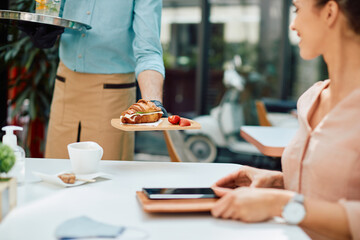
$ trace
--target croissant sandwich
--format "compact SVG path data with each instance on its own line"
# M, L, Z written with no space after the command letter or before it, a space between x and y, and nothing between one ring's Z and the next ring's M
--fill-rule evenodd
M125 111L121 114L120 119L122 123L129 123L133 124L142 123L149 123L156 122L160 119L163 114L163 113L160 108L156 106L153 102L141 99L138 102L132 105Z

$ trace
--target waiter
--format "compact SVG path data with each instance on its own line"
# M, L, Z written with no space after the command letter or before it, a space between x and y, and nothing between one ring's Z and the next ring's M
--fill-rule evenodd
M143 99L154 101L156 105L161 107L164 76L164 69L160 39L160 32L162 0L62 0L62 5L60 13L65 19L69 19L90 25L92 30L75 31L67 28L61 36L59 53L60 59L51 108L46 144L45 158L68 158L67 144L78 141L95 141L103 147L104 151L103 159L112 160L132 160L134 153L134 133L119 131L112 127L110 123L111 119L120 117L120 114L136 101L136 86L135 79L137 79ZM46 47L56 39L56 35L62 33L64 29L47 28L42 38L35 39L39 33L32 34L35 45Z

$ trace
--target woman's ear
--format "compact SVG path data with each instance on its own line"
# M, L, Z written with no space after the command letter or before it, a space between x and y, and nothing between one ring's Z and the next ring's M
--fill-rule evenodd
M335 24L339 16L340 9L338 3L332 0L327 2L323 9L324 18L328 26L331 27Z

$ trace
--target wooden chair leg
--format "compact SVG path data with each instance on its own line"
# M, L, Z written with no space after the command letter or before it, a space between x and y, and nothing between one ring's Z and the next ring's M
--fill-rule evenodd
M170 135L168 131L164 130L163 132L164 136L168 151L171 161L172 162L181 162L181 160L175 149L174 143L173 142L170 137Z
M267 113L266 108L263 102L264 101L257 101L255 102L259 123L260 126L272 126L272 124L270 122L267 117Z

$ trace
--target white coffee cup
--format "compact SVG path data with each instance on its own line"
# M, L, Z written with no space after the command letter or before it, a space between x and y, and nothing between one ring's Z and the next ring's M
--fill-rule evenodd
M99 171L99 164L101 159L103 155L103 149L100 145L95 142L89 141L84 142L80 142L72 143L67 146L71 164L72 170L75 174L88 174L95 173Z

